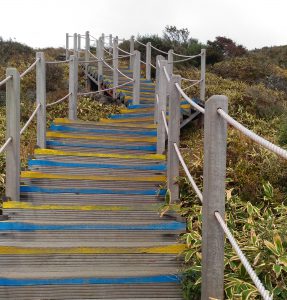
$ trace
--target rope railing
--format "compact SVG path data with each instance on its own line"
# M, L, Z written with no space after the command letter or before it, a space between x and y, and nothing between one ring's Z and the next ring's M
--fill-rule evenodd
M153 49L158 51L159 52L163 54L168 55L168 52L162 51L164 50L159 49L152 45L151 44L151 48L153 48Z
M240 123L234 119L221 109L216 110L220 116L228 122L226 123L228 123L255 142L274 153L283 158L287 161L287 151L276 145L270 142L256 134L252 131L248 129Z
M155 67L151 62L150 65L153 69L156 69L156 65Z
M20 78L22 78L27 74L35 67L38 62L39 60L40 62L40 58L37 58L24 72L20 74Z
M135 80L130 80L132 81L129 81L123 84L118 85L114 87L109 88L100 90L98 91L91 92L79 93L76 95L80 96L84 96L88 95L97 94L103 92L109 91L119 88L123 86L125 86L133 82Z
M240 260L244 266L246 270L250 276L253 282L257 288L260 294L264 300L272 300L273 298L263 285L255 272L240 248L240 247L233 236L219 212L215 212L214 214L216 218L231 244L234 250L237 254Z
M11 74L10 76L8 76L3 80L0 82L0 87L5 84L11 79L12 79L12 78Z
M184 88L181 89L184 91L200 83L202 80L195 80L194 83Z
M188 56L190 57L184 59L178 60L174 60L170 62L168 62L169 64L178 63L179 63L191 60L197 57L201 57L201 54L197 54L199 55Z
M69 93L60 99L57 100L51 103L47 104L46 103L46 107L50 107L52 106L60 103L67 99L72 93L71 91L70 93Z
M184 55L173 52L173 55L180 57L189 58L193 58L198 57L203 55L201 53L197 55L188 56L190 55Z
M205 109L200 106L197 104L191 99L187 96L179 85L179 84L176 83L175 85L177 89L187 102L191 104L194 108L203 114L205 113Z
M68 60L65 60L61 61L47 61L44 63L49 64L58 64L67 63L70 61Z
M132 53L131 53L122 49L119 47L117 47L118 50L123 52L124 53L130 55L128 56L133 56L136 54Z
M141 42L136 39L134 41L141 45L145 47L147 45Z
M40 109L41 105L40 102L36 107L35 109L26 123L20 131L20 134L21 136L30 124L38 111Z
M12 140L12 137L9 137L6 141L2 146L0 149L0 155L4 150L5 152L6 147L9 145Z
M164 111L162 109L161 113L165 129L167 135L168 137L169 129L168 131L168 126L166 118L166 115Z
M117 70L119 74L120 74L126 78L130 80L134 81L133 78L131 78L122 72L117 68L116 70Z
M163 70L165 75L168 82L170 82L170 77L167 71L165 66L164 65Z

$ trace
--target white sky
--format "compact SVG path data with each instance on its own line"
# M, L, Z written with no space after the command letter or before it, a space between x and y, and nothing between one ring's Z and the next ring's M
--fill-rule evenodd
M11 38L33 47L64 46L66 31L71 34L75 32L83 34L88 29L93 36L98 37L101 33L117 35L121 38L128 38L132 35L143 34L161 34L166 25L174 25L180 28L188 28L192 36L202 42L214 39L218 35L228 37L250 49L266 46L282 45L287 44L287 0L140 0L69 0L0 0L0 35L5 39Z

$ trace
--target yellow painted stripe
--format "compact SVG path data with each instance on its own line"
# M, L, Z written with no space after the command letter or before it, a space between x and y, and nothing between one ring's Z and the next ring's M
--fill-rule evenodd
M17 209L40 210L64 210L91 211L130 211L135 209L135 207L124 206L100 205L34 205L30 203L26 202L10 201L3 203L3 208L6 209ZM137 207L137 209L140 208L140 210L148 211L156 211L159 209L159 205L147 205L145 206Z
M125 123L135 122L139 122L154 121L154 117L144 117L142 118L135 118L119 119L101 119L100 121L104 123L123 123L127 122Z
M50 138L66 138L77 139L96 140L116 141L135 142L149 142L154 143L158 140L157 139L156 137L141 137L135 138L119 137L103 136L105 135L100 136L80 135L69 134L57 132L47 132L46 136Z
M165 155L157 154L135 155L129 155L112 153L112 154L101 153L81 152L76 152L64 151L49 149L35 149L34 151L35 155L45 155L66 156L71 156L90 157L109 158L130 159L134 159L155 160L163 160L167 159Z
M120 113L126 114L124 113L138 113L147 112L154 111L154 107L148 107L150 108L134 109L122 109L121 108Z
M178 254L185 250L186 246L182 244L173 244L173 245L154 247L50 247L41 248L35 247L26 247L4 246L0 246L0 255L22 254L26 255L47 254L122 254L145 253L149 253L154 254L158 253L167 254Z
M87 180L108 181L134 181L139 182L143 181L150 182L156 181L157 182L162 182L166 180L166 176L151 176L145 177L139 176L141 177L131 176L108 176L98 175L100 176L94 175L77 175L57 174L43 173L39 172L29 171L23 171L25 172L21 172L21 177L24 178L50 179L55 179L76 180Z
M87 125L106 126L108 125L105 123L104 123L89 121L71 120L64 118L56 118L54 121L55 124L74 124ZM125 125L114 124L116 128L118 126L123 126L129 128L141 128L152 129L156 128L156 125L154 124L145 124L138 126L140 125L134 124L123 124Z
M155 102L155 99L148 97L140 96L140 100L146 100ZM126 101L127 100L132 99L134 98L131 96L127 96L129 95L125 96Z

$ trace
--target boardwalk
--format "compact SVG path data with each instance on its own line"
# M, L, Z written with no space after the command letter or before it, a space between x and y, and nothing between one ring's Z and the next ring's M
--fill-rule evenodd
M154 299L182 299L178 273L181 263L178 255L185 247L178 243L179 234L185 231L185 223L173 212L166 213L162 218L159 214L160 206L164 204L166 177L166 155L156 154L156 128L154 124L154 84L150 81L142 80L141 84L140 105L130 105L119 114L96 122L73 121L66 119L56 119L47 132L47 149L35 149L34 156L28 163L28 170L21 173L20 202L8 201L4 203L4 213L9 214L10 220L0 223L1 233L0 259L1 265L0 299ZM131 95L132 86L124 88L127 104ZM129 75L129 70L125 69L124 72Z

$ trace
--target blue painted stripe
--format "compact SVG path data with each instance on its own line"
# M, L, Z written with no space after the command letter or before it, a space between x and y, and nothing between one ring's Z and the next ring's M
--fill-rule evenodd
M105 129L90 129L74 127L73 126L61 125L52 124L50 127L50 130L55 131L75 132L97 133L116 134L135 135L155 136L157 135L157 132L155 130L145 131L135 131L125 130Z
M75 285L98 284L138 284L161 283L179 283L182 278L178 275L159 275L155 276L135 277L108 278L75 278L43 279L20 279L8 278L0 277L0 286L26 286L49 285Z
M20 222L0 222L0 231L58 231L64 230L62 231L81 230L127 230L131 231L136 230L161 230L165 231L174 230L186 230L186 224L181 222L171 221L172 222L167 222L156 224L147 224L131 225L109 224L76 224L72 225L46 224L39 224Z
M101 169L104 168L119 169L123 169L144 170L151 170L162 171L166 171L166 165L164 164L148 165L137 165L133 166L127 165L105 164L82 163L76 163L62 162L47 160L40 160L37 159L33 160L29 160L28 163L28 167L35 166L57 167L79 168L97 168Z
M140 104L136 105L131 105L127 106L127 108L133 110L131 109L136 109L147 108L154 107L154 104Z
M86 144L73 143L73 144L63 142L48 140L47 142L47 146L62 146L73 147L92 148L96 148L115 149L136 150L145 151L156 151L156 145L144 146L138 146L112 145Z
M20 188L20 192L43 193L52 194L63 193L84 194L113 194L118 195L116 194L123 195L158 195L163 196L167 193L165 189L157 190L121 190L99 189L91 189L69 188L64 188L60 189L54 188L56 189L45 188L34 186L21 186Z
M156 91L153 89L140 89L140 92L153 93ZM133 93L133 91L125 88L126 87L124 87L120 89L124 92L126 91L132 93Z
M142 113L138 114L136 113L133 113L129 114L120 114L110 115L109 118L112 119L119 119L132 118L136 118L147 117L154 116L154 113Z

